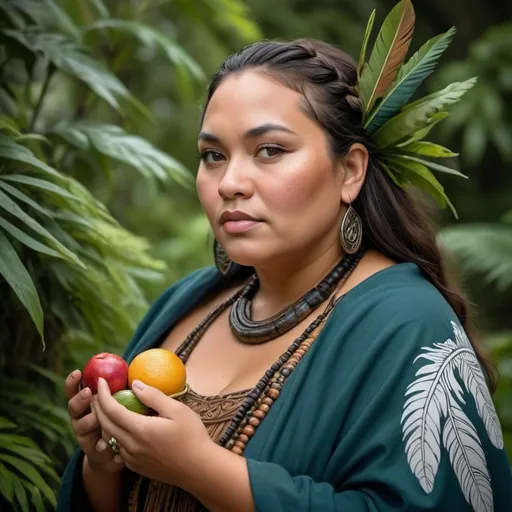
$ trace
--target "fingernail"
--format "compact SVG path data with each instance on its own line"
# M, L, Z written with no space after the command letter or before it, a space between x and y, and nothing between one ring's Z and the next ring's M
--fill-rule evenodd
M135 380L132 384L132 388L134 387L140 390L144 390L146 388L146 384L139 380Z
M68 377L69 378L72 380L75 379L78 373L78 370L74 370L73 373L72 371Z
M117 463L121 464L125 463L124 462L121 456L117 455L115 455L113 460Z
M88 388L84 388L81 392L81 397L84 399L88 398L91 394L91 392L90 388L86 387Z
M97 442L96 446L96 450L100 452L103 452L107 447L107 443L102 439L101 439Z

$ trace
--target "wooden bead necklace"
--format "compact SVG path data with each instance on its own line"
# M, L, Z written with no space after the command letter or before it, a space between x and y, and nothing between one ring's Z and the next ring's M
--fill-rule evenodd
M218 443L237 454L242 455L247 444L280 395L282 388L300 361L311 347L319 334L320 328L333 310L344 296L332 297L323 313L318 316L265 373L258 383L249 393ZM175 352L185 364L192 352L208 328L225 310L231 306L242 296L247 293L247 289L254 286L254 281L258 278L254 275L248 285L225 301L214 308L205 318L187 337ZM340 287L350 275L364 253L360 252L344 258L349 258L350 264L345 266L343 275L338 279Z

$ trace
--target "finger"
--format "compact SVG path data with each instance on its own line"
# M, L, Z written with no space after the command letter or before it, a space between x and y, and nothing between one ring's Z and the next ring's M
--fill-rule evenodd
M71 418L78 419L82 417L88 410L90 406L92 394L90 388L84 388L82 391L70 399L68 403L68 412Z
M78 370L74 370L67 378L65 382L65 393L68 400L74 397L79 391L80 382L81 378L81 372Z
M178 411L179 413L179 408L182 404L166 395L162 392L154 387L148 386L139 380L135 380L132 385L132 389L137 398L145 405L158 412L159 416L169 419L175 418Z
M125 444L123 443L115 436L110 435L106 430L102 430L101 437L96 444L96 450L101 453L105 453L117 462L121 462L124 464L128 458L131 460L134 458L129 449L134 447L130 444L128 449ZM118 441L118 453L114 452L114 449L109 445L113 437ZM120 457L121 461L118 461ZM129 443L133 441L129 442L124 440Z
M100 427L97 416L94 411L81 418L77 420L73 420L73 427L75 432L77 436L83 437L88 435L97 430L99 431Z
M98 404L100 405L101 411L108 419L110 423L115 425L128 432L135 432L137 426L140 419L140 415L130 411L114 399L111 394L108 385L104 379L100 378L98 384ZM103 428L104 426L102 418L99 418Z
M131 442L132 436L123 428L112 421L108 414L106 414L102 407L100 398L96 404L95 403L94 409L101 427L103 439L108 443L111 437L115 437L118 441L120 443L126 444Z

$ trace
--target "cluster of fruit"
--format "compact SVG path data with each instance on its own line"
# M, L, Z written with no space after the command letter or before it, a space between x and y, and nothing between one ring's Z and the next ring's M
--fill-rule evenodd
M82 387L89 387L93 395L97 393L99 377L105 379L114 398L131 411L141 414L147 414L149 410L135 395L131 389L133 381L138 380L149 386L155 387L165 394L174 398L182 395L187 391L185 366L179 357L172 352L164 349L152 349L141 353L128 365L126 361L118 355L110 353L101 353L94 356L86 363L82 375Z

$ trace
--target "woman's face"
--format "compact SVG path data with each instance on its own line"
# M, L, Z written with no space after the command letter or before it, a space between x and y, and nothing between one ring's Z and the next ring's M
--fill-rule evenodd
M206 111L199 139L200 165L197 177L197 191L204 210L210 222L217 240L235 262L261 268L315 258L329 250L339 251L339 228L344 208L342 201L343 173L338 172L331 156L325 131L300 109L301 95L276 81L254 71L247 71L226 77L213 95ZM229 213L236 211L243 212L258 221L238 220Z

